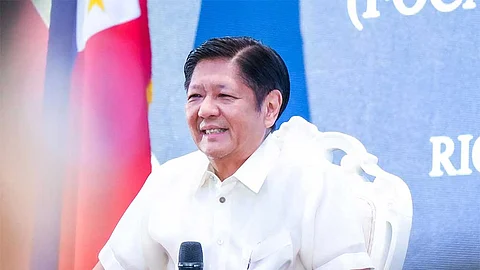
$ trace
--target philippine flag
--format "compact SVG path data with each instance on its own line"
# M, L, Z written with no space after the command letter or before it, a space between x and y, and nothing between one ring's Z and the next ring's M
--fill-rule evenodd
M43 192L43 207L49 208L50 213L43 213L49 220L39 218L33 254L32 269L92 269L97 261L97 254L105 243L121 216L142 186L151 170L151 156L148 123L148 102L151 98L151 53L146 0L53 0L52 4L45 88L45 112L52 124L48 133L50 140L56 140L53 153L66 158L62 168L50 176L59 180L50 189ZM56 167L50 163L49 168Z

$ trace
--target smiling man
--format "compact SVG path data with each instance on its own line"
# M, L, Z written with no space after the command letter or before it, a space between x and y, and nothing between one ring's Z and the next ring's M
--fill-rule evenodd
M274 50L256 40L246 37L210 39L189 54L184 68L187 97L185 110L192 137L199 151L171 160L154 170L140 192L127 210L100 254L96 269L176 269L180 244L185 241L199 241L203 247L205 269L213 270L232 269L363 269L372 267L365 248L361 225L355 217L355 210L351 203L350 196L339 177L315 151L315 132L305 125L286 131L271 133L276 121L287 105L290 91L289 75L284 61Z
M208 157L218 177L223 180L232 175L260 145L270 131L278 116L280 107L282 103L282 95L279 90L265 91L258 94L258 101L254 91L247 85L237 65L247 53L247 47L243 53L238 53L237 59L221 58L206 59L197 63L191 76L190 69L186 71L187 83L186 81L187 95L186 114L192 136L199 149ZM196 60L187 61L187 67L192 66Z

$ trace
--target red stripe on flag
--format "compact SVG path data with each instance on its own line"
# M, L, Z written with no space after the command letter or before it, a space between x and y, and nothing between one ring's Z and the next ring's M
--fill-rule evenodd
M119 219L143 184L151 170L150 159L150 145L148 123L148 108L146 94L146 89L151 78L151 53L146 4L146 0L140 0L141 16L133 21L109 28L93 36L88 40L85 50L80 53L74 68L72 84L72 105L78 148L76 164L72 170L75 176L65 199L64 216L62 220L62 242L59 269L92 269L96 262L98 253L110 235Z

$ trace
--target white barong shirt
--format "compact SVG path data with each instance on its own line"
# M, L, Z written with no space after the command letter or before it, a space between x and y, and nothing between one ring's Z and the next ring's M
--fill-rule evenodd
M256 270L299 269L330 269L335 270L373 268L365 247L360 220L356 216L351 194L342 179L345 175L329 163L319 152L318 130L313 125L298 117L294 117L277 131L269 135L262 144L233 175L222 182L216 177L205 155L199 151L171 160L153 170L142 189L122 217L110 238L99 254L99 260L106 270L139 269L177 269L179 246L183 241L197 241L202 244L205 270L225 270L248 269Z

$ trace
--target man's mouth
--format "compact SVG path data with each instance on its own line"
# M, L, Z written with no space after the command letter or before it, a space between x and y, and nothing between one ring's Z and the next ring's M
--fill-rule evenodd
M217 128L213 129L211 129L203 130L202 132L207 135L211 134L215 134L222 133L226 131L227 131L227 129Z

